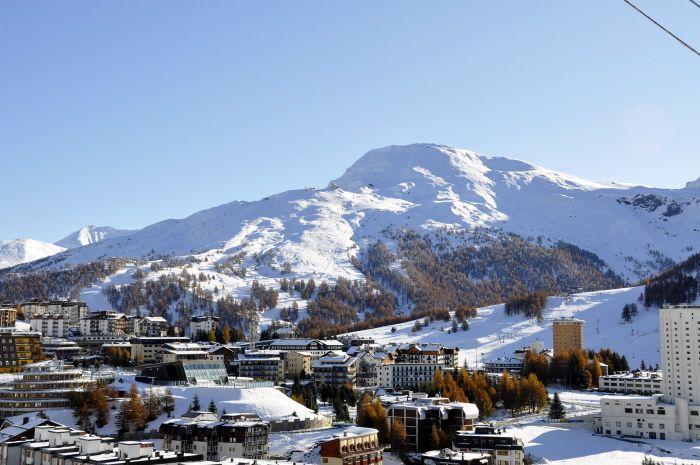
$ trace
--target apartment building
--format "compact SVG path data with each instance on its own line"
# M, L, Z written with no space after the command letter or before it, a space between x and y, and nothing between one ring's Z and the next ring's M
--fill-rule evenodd
M353 357L341 352L339 353L330 353L315 360L312 364L312 369L316 386L327 385L332 385L337 387L346 386L354 388L356 384L357 370L357 360Z
M280 382L284 380L285 370L285 364L278 350L246 350L237 356L236 362L238 369L238 376L251 378L255 380L264 381Z
M158 316L144 316L146 317L136 318L133 323L134 329L132 334L136 336L147 337L162 337L167 336L169 324L165 318Z
M286 374L291 378L303 374L308 376L308 375L312 374L312 361L314 357L311 353L300 351L298 352L294 351L292 352L288 352L284 354L285 368Z
M415 397L411 400L390 405L387 410L387 414L393 437L393 429L396 421L400 420L404 425L407 435L407 446L409 450L422 452L428 450L433 425L454 435L457 431L472 431L474 422L479 417L479 411L475 404L456 402L451 402L448 398L438 397Z
M165 450L156 450L152 441L121 441L115 444L113 439L109 437L101 437L63 426L55 426L43 425L35 427L35 434L33 440L23 441L15 445L19 450L19 461L17 465L51 465L55 464L66 465L96 465L100 464L121 465L141 463L153 465L190 463L203 460L203 456L199 454L178 452Z
M206 460L216 461L237 458L262 459L267 457L269 449L268 445L270 428L270 423L262 421L257 415L248 414L243 416L229 415L225 416L220 420L214 414L203 415L199 412L192 412L180 418L167 420L161 424L159 431L163 436L163 449L178 452L184 452L202 454Z
M561 318L552 321L553 345L553 353L555 357L568 352L584 350L584 341L583 337L584 325L584 321L579 319L571 318Z
M495 465L496 463L491 455L483 453L471 452L464 452L447 449L429 451L421 454L421 465Z
M66 339L50 337L42 337L41 340L42 349L47 357L52 357L58 360L71 360L75 357L82 356L85 350L74 341Z
M30 320L30 326L32 330L37 332L46 337L56 337L61 338L68 335L69 324L66 316L62 314L52 314L46 313L44 314L32 316Z
M0 373L20 372L24 366L28 364L42 361L45 357L41 343L41 334L36 332L28 331L13 331L9 330L0 332Z
M599 390L603 391L629 394L650 395L663 393L663 376L661 371L637 371L625 372L602 376L599 377Z
M455 433L454 440L454 446L457 451L484 453L490 455L494 458L494 465L523 465L524 459L523 443L521 439L512 435L506 433L502 430L486 424L476 424L473 431L467 432L459 431Z
M17 311L15 308L7 307L2 307L0 310L0 327L13 327L15 326Z
M62 361L47 360L42 362L24 365L24 369L19 378L8 381L0 385L0 416L11 416L20 413L59 408L70 408L70 393L91 390L97 386L98 378L89 376L80 369L66 369Z
M347 428L347 429L320 444L320 455L322 464L335 465L359 464L368 465L383 465L383 447L379 446L378 430L370 428L356 427Z
M33 300L20 304L18 307L23 314L25 319L31 319L34 315L49 314L59 314L64 315L70 324L77 324L80 319L88 316L88 307L86 303L81 301L67 300L55 300L47 301Z
M111 311L101 311L93 313L86 317L80 319L79 324L80 334L84 336L94 336L109 335L118 336L125 335L127 326L127 318L125 314Z
M320 357L331 351L343 351L343 344L336 340L306 339L298 339L292 338L290 339L275 339L256 342L256 348L261 349L277 350L283 353L287 352L298 351L306 352L311 354L316 358Z
M196 338L200 334L209 334L212 330L216 331L220 325L220 318L216 316L210 315L206 315L204 316L196 316L192 317L189 326L189 334L191 338Z
M601 399L601 416L595 419L595 430L603 434L643 437L653 439L700 440L700 306L684 305L663 307L659 311L660 322L659 326L663 371L662 393L649 396L606 396Z
M394 359L392 355L386 352L370 350L360 350L354 355L357 360L357 385L361 387L376 387L381 386L380 382L379 367L385 365L394 364Z
M133 337L129 339L131 346L131 360L141 363L158 363L162 361L163 344L180 342L184 343L191 342L189 337L169 337Z

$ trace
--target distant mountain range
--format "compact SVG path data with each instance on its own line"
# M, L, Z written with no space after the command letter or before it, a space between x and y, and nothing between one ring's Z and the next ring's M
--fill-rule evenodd
M386 228L409 228L420 232L480 228L494 228L545 244L564 241L596 254L617 274L630 281L641 279L689 256L700 241L700 182L694 181L682 189L661 189L638 185L593 182L514 159L483 156L471 151L433 144L402 145L371 150L325 188L288 191L253 202L236 201L193 214L187 218L165 220L136 231L126 231L105 227L85 227L53 245L29 240L1 242L0 268L56 254L52 260L35 263L25 269L81 263L117 256L143 259L209 253L209 260L219 261L245 250L251 267L261 276L276 276L283 266L300 273L332 279L338 276L358 277L358 273L351 260L371 242L386 238Z
M99 242L105 239L125 235L133 232L128 230L120 230L110 227L99 227L90 225L84 227L53 244L51 243L30 239L0 240L0 269L34 261L63 252L67 249L72 249Z

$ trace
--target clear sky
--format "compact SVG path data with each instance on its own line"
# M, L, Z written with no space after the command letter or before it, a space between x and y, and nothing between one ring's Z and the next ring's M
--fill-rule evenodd
M435 142L523 160L599 181L627 181L674 188L700 176L700 60L619 0L343 1L47 1L7 0L0 3L0 168L1 172L0 239L27 237L54 242L86 223L136 229L162 219L179 217L232 200L253 200L288 189L326 185L369 149L392 144ZM700 10L687 0L636 0L637 4L689 42L700 48Z

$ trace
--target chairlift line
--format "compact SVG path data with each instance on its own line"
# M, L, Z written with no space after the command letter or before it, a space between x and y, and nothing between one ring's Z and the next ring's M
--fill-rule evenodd
M627 4L649 20L664 31L671 36L680 43L694 53L700 57L700 52L684 41L679 37L651 17L628 0L622 0ZM690 0L695 4L700 7L694 0Z

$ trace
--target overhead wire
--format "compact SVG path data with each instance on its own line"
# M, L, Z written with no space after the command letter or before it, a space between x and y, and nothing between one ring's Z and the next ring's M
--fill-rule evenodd
M628 0L622 0L627 4L649 20L668 34L688 49L700 57L700 51L694 48L661 24ZM692 2L700 7L694 0L691 0Z

